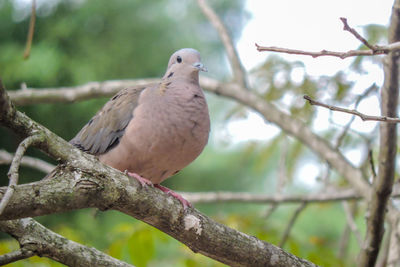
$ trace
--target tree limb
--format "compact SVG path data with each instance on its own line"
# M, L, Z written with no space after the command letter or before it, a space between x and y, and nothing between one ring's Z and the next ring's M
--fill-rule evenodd
M27 88L11 91L9 93L11 100L17 105L29 105L43 103L66 103L86 100L98 97L108 97L113 95L124 88L147 85L150 83L154 83L159 81L160 79L150 78L148 79L118 80L114 80L99 82L90 82L83 85L72 87L46 88L41 89Z
M1 266L14 262L24 259L29 258L35 255L35 254L33 251L22 248L21 249L2 255L0 255L0 264ZM0 223L1 225L1 221Z
M372 185L369 207L369 216L367 220L367 231L362 250L360 252L358 266L374 266L377 258L384 232L384 226L387 203L392 190L395 172L397 145L397 128L396 124L386 124L380 124L379 162L378 165L378 174ZM399 81L398 75L399 69L398 63L399 57L398 53L392 52L385 58L384 65L384 84L381 90L381 111L383 116L393 117L397 117ZM400 39L400 1L396 0L393 5L390 25L389 28L389 43L398 42Z
M142 188L137 181L110 167L102 164L93 156L82 152L42 126L31 120L24 114L14 110L4 89L0 86L0 116L0 123L12 129L21 136L36 134L43 136L43 141L38 145L42 150L62 162L47 179L35 183L16 186L15 194L0 217L1 220L35 216L83 208L96 207L102 210L111 209L118 210L150 224L185 244L195 251L229 265L236 266L315 266L314 264L290 254L273 245L220 224L212 220L194 209L190 209L184 212L181 204L175 199L152 187ZM18 205L22 209L15 209Z
M89 266L112 266L127 267L132 265L125 263L103 253L94 248L87 247L65 238L49 230L31 218L26 218L22 219L9 221L0 221L0 230L9 234L16 238L20 244L21 248L19 251L13 253L5 254L13 257L5 257L5 255L0 256L1 260L4 256L4 260L11 259L14 261L30 257L34 255L45 256L68 266L86 267Z
M206 16L217 31L221 39L227 53L228 57L232 70L235 81L242 87L247 88L246 72L239 58L238 53L229 34L227 29L221 20L212 8L208 4L206 0L197 0L198 5L202 11L205 16Z

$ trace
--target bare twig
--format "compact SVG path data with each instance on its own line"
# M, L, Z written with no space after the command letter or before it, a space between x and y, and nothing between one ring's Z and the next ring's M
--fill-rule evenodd
M48 173L55 168L55 166L45 161L40 159L27 156L24 156L21 161L21 165L24 166L33 168L43 172L47 174ZM0 149L0 165L3 164L11 164L14 155L2 149Z
M306 204L308 203L304 202L299 205L299 206L295 211L290 220L285 230L281 240L278 246L281 247L283 247L287 240L289 236L290 232L293 227L296 220L300 214L305 208L308 205Z
M348 25L347 18L341 17L340 19L344 25L343 30L348 31L352 34L366 46L370 49L374 51L379 50L379 47L374 45L369 44L369 42L364 38L353 28L352 28Z
M336 139L336 143L335 147L338 148L342 143L354 120L356 116L354 115L353 115L348 123L346 124L341 133ZM377 90L378 88L376 84L374 83L362 94L357 96L356 100L355 101L355 109L357 109L361 101L371 93Z
M359 117L364 121L377 121L391 123L400 123L400 118L396 118L385 116L376 116L366 115L354 109L349 109L338 107L320 102L312 99L312 98L307 95L304 95L303 98L307 100L311 105L314 105L324 107L334 111L342 112L354 115Z
M31 16L29 25L29 29L27 38L26 47L24 53L24 59L25 59L29 58L30 54L31 48L34 32L36 17L36 0L32 0Z
M386 235L386 238L384 239L382 247L375 267L386 267L388 266L388 262L390 247L392 231L393 228L391 224L389 222L388 227L388 228L385 235Z
M238 53L234 45L229 33L225 26L221 20L215 12L208 4L206 0L197 0L198 5L204 14L206 16L217 31L221 39L227 53L228 57L232 70L234 78L240 85L246 88L247 87L246 74L245 70L239 58Z
M22 248L21 249L2 255L0 255L0 264L1 266L24 259L29 258L35 255L36 255L33 251Z
M327 50L315 51L307 51L294 49L284 48L272 46L262 46L255 44L259 52L263 52L266 51L283 53L299 55L303 55L310 56L314 58L324 56L330 56L337 57L343 59L350 57L359 56L372 56L385 54L389 53L387 51L394 51L400 50L400 43L396 44L397 45L390 46L390 50L389 49L389 46L381 46L382 50L375 50L377 51L369 50L351 50L344 52L331 51Z
M288 176L286 169L286 162L288 151L288 144L287 140L285 140L287 141L282 143L282 148L280 152L279 166L278 173L278 179L275 192L276 192L275 195L278 196L282 195L282 192L286 184ZM265 214L265 219L268 219L271 214L275 211L278 206L278 203L272 203L268 208Z
M359 247L362 247L362 238L357 226L354 220L353 213L354 215L354 210L350 207L348 202L346 201L342 201L343 210L344 210L346 217L347 224L353 233L356 238Z
M372 149L369 149L368 154L368 158L371 171L371 173L373 177L373 182L376 179L377 173L376 173L374 161L373 157L373 153Z
M18 147L11 164L8 174L9 180L9 184L5 194L4 195L0 203L0 215L1 215L11 198L14 192L16 186L18 182L19 174L18 172L20 164L21 164L21 160L24 154L29 146L38 142L41 140L41 137L37 135L27 137L24 141L22 141Z

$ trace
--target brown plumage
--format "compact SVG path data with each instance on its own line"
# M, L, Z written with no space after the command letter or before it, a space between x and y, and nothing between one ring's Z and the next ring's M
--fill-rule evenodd
M194 49L187 48L176 51L170 58L167 70L161 82L142 87L124 89L111 98L103 107L82 129L70 142L79 148L87 152L98 156L100 161L121 171L126 171L143 183L152 183L157 185L189 164L200 154L207 142L210 128L209 113L203 92L199 85L198 76L199 70L205 70L200 60L200 54ZM178 195L161 186L157 186L162 190L171 194L178 198L185 206L190 204Z

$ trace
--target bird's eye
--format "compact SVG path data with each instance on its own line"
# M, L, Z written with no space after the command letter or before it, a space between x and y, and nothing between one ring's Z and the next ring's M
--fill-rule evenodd
M177 58L177 62L180 63L182 62L182 59L179 55Z

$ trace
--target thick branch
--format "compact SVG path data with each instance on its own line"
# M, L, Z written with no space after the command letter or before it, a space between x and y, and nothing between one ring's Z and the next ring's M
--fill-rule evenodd
M45 136L40 147L53 157L61 159L65 164L59 165L49 178L36 183L17 186L13 197L5 209L0 219L13 219L31 216L35 216L82 208L95 207L104 210L110 208L124 212L157 228L185 244L193 250L224 263L235 266L315 266L315 265L288 253L273 245L225 226L214 221L193 209L189 209L186 213L178 201L154 188L141 188L136 180L129 179L126 175L112 168L102 164L92 156L78 150L42 126L32 121L25 115L19 112L15 112L5 97L2 101L7 104L6 114L14 114L12 118L0 113L0 122L14 130L22 136L36 134ZM5 92L0 86L0 96L6 96ZM22 204L26 206L19 209L15 209Z
M397 144L397 124L381 124L380 127L379 161L378 166L378 175L373 184L373 189L371 192L369 207L369 216L367 222L367 233L364 241L364 245L359 256L359 266L374 266L378 255L384 231L384 225L387 203L392 190L394 180ZM384 66L384 84L381 90L381 111L383 116L393 117L397 117L399 81L398 74L399 70L398 63L399 57L398 53L391 52L385 59ZM400 1L396 0L393 5L390 25L389 28L389 43L398 42L400 39Z
M33 251L25 249L20 249L3 255L0 255L0 264L1 266L17 261L24 259L29 258L35 255L35 254Z
M246 77L246 73L244 68L239 58L238 53L230 36L227 29L221 20L212 8L208 4L206 0L197 0L198 5L204 14L217 31L221 39L227 53L228 57L232 70L235 81L240 85L246 88L247 86Z
M308 95L304 95L303 98L305 99L312 105L320 106L331 110L350 114L360 117L363 121L378 121L392 123L400 123L400 118L395 118L384 116L376 116L368 115L361 113L358 111L354 109L348 109L335 106L323 103L319 101L314 100L310 97Z
M47 257L69 266L85 267L88 266L118 266L125 267L132 266L109 256L93 248L90 248L69 240L49 230L29 217L24 219L8 221L0 221L0 230L9 234L16 238L20 244L21 248L19 255L21 259L35 255ZM16 251L15 254L14 260L18 260L18 254Z

